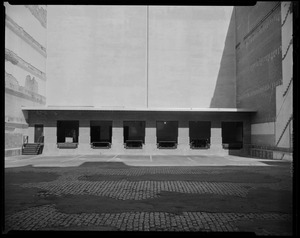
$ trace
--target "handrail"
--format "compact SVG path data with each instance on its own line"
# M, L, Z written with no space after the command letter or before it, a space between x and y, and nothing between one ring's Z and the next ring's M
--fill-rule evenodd
M288 10L286 14L282 24L281 23L281 27L284 25L287 19L289 13L292 13L292 9L293 11L292 7L292 3L291 2Z
M28 144L28 136L23 136L23 145L26 144Z
M37 141L37 143L44 143L44 136L40 136Z
M288 51L289 51L290 47L293 43L293 38L291 38L291 39L285 53L283 57L282 58L282 62L284 60L287 55Z
M283 92L283 97L286 95L290 87L292 80L293 82L293 78L292 76L287 87L284 93Z
M285 126L276 144L276 147L278 145L282 138L284 133L285 133L286 130L289 124L293 118L293 115L291 115L289 119L288 120L288 121Z

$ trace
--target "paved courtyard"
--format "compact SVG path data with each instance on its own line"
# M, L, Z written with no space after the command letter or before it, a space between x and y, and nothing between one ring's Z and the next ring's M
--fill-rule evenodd
M258 235L292 235L292 166L291 162L258 159L229 156L222 157L214 156L165 156L153 155L149 156L129 155L88 155L66 156L49 156L40 155L11 157L5 159L5 231L31 230L36 231L77 231L166 231L199 232L252 232Z

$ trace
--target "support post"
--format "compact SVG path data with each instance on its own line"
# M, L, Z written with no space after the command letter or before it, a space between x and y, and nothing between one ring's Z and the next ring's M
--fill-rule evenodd
M89 121L87 120L80 120L79 123L79 128L78 149L78 153L83 153L83 154L91 152L90 141L90 128Z
M210 150L211 154L222 155L227 154L229 153L225 151L222 146L222 131L221 122L219 121L212 121L211 133L211 137L210 142L211 140Z
M154 121L146 121L145 136L145 150L147 154L153 154L157 151L156 142L156 122Z
M187 154L189 151L189 128L188 121L179 121L178 136L178 145L177 149L178 149L180 153Z
M113 153L119 153L117 154L124 152L123 135L123 122L121 121L116 121L114 120L112 124L112 146L111 148Z

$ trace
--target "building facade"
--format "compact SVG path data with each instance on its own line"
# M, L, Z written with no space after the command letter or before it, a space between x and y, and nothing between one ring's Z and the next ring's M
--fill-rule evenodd
M47 83L47 104L24 104L21 111L26 117L27 134L30 143L43 143L42 154L95 154L104 153L121 154L126 153L149 154L222 155L227 154L275 159L292 159L293 143L293 128L292 93L293 81L292 68L293 2L260 2L253 6L234 7L230 10L223 8L214 8L219 13L211 15L208 9L197 9L174 7L121 7L77 8L71 7L50 9L48 16L48 40L47 77L51 82ZM39 92L40 86L38 79L25 77L25 86L34 92ZM211 98L208 93L211 89L211 82L215 82ZM56 80L60 82L59 87L52 83ZM218 31L218 27L227 31ZM63 30L71 28L67 33ZM43 142L39 141L43 136Z
M25 106L44 106L46 103L46 65L47 53L46 49L47 41L47 11L46 6L20 5L11 5L4 2L5 11L6 15L5 20L5 156L20 155L22 151L22 146L28 135L28 115L21 108Z
M250 110L224 109L196 109L192 110L180 109L129 109L121 110L115 109L111 110L95 108L50 108L43 109L25 108L29 115L29 137L33 143L36 136L36 125L42 125L44 132L44 148L43 153L58 154L97 154L101 153L124 154L172 154L195 155L199 154L208 155L225 155L229 153L247 156L249 153L247 145L250 144L250 115L255 112Z

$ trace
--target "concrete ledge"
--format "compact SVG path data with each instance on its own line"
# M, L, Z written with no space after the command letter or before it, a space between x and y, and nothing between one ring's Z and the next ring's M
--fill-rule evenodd
M11 149L5 149L5 157L17 156L22 154L22 149L20 148L13 148Z

